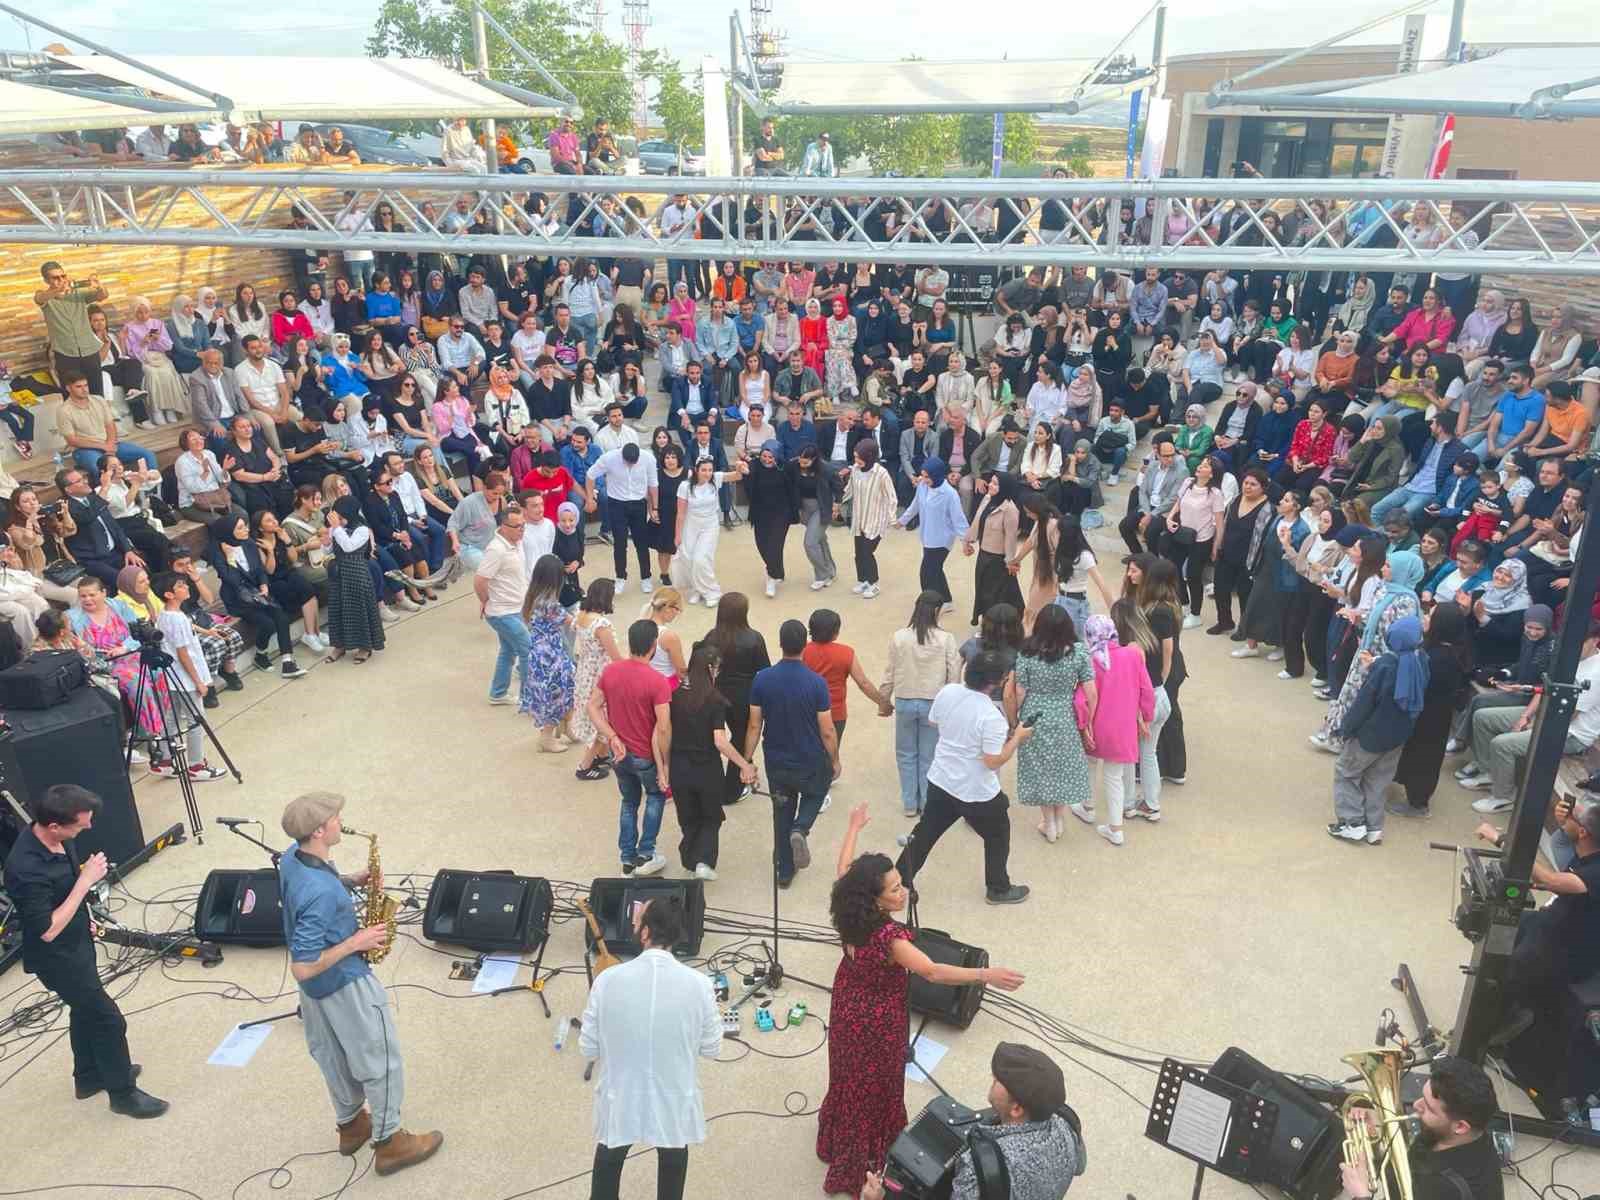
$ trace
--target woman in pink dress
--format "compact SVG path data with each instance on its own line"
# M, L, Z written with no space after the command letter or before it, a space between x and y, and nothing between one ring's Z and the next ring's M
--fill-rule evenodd
M73 632L110 661L110 667L125 705L132 711L137 699L138 710L134 712L135 726L140 733L153 738L163 731L162 709L166 708L169 721L172 716L171 698L166 680L156 675L147 676L141 693L139 687L140 670L137 641L131 635L129 625L134 616L122 601L109 598L102 580L87 574L77 583L78 605L68 611L68 618Z
M1106 811L1106 823L1096 825L1097 832L1113 845L1123 845L1124 785L1126 775L1121 766L1139 761L1139 740L1155 714L1155 697L1144 655L1138 646L1120 646L1115 623L1105 615L1094 615L1086 623L1086 636L1095 677L1096 703L1092 717L1093 741L1090 754L1103 765L1101 791ZM1093 814L1074 804L1073 813L1087 822L1093 822Z
M675 284L673 296L668 306L668 320L678 325L686 341L693 342L697 331L697 311L696 304L690 294L687 282L681 279Z
M858 1196L869 1172L880 1168L894 1139L907 1125L904 1092L908 1019L907 996L909 971L940 985L983 983L1011 991L1022 985L1023 975L1002 967L962 968L934 962L912 944L913 932L891 916L905 907L909 894L891 860L881 853L854 854L857 837L869 820L867 801L852 808L830 899L830 918L841 939L843 953L834 977L828 1038L829 1088L818 1113L817 1156L830 1167L823 1185L824 1194Z

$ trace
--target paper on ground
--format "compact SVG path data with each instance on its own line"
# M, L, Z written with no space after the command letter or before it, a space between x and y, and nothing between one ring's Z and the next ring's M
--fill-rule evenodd
M948 1051L948 1047L935 1041L924 1034L918 1036L913 1044L914 1060L906 1064L906 1076L908 1081L917 1082L926 1082L938 1066Z
M267 1023L248 1028L234 1027L207 1060L209 1065L241 1068L247 1065L271 1032L273 1027Z
M473 983L472 992L477 993L484 993L515 985L520 960L516 955L510 956L486 956L477 977Z

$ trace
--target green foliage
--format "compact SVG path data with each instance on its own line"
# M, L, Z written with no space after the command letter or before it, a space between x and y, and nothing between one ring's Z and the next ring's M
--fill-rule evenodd
M1064 164L1072 176L1082 178L1093 177L1093 171L1090 158L1092 151L1091 137L1085 133L1079 133L1069 136L1055 154L1056 159Z
M627 52L621 43L591 32L575 5L564 0L483 0L484 7L575 94L588 122L604 117L620 132L632 128L632 90L626 74ZM477 63L471 24L471 0L383 0L366 49L369 55L430 58L471 68ZM491 71L494 77L537 92L549 92L548 85L490 28L487 35ZM532 122L531 135L541 134L552 122Z
M987 166L991 163L993 139L993 114L965 114L960 117L959 136L959 152L961 162L973 166ZM1007 164L1024 165L1035 163L1038 153L1037 123L1033 114L1021 113L1008 113L1006 119L1003 146L1004 159Z
M866 115L849 116L829 115L780 117L775 124L775 133L784 147L786 162L792 170L799 170L806 148L823 131L829 132L836 162L841 169L860 154L865 156L873 173L895 172L908 176L941 177L958 157L959 119L944 115ZM753 145L758 123L746 120L746 143Z
M660 118L666 139L682 145L700 149L704 138L704 90L702 74L698 70L692 82L687 79L678 61L658 51L651 51L646 54L644 64L645 73L656 83L656 94L653 108Z

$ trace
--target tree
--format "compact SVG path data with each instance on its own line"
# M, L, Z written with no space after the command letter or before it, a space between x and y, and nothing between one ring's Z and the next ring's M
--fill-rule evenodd
M587 120L607 119L618 129L632 128L632 89L626 73L627 51L621 43L589 31L586 19L567 0L482 0L483 7L574 92ZM476 53L471 24L472 0L384 0L365 48L371 56L421 57L476 67ZM491 71L495 77L541 93L549 87L491 28L487 34ZM551 122L535 122L535 134Z
M785 150L786 161L794 171L799 169L806 148L823 131L829 132L836 163L841 167L859 155L865 156L872 171L879 174L892 172L908 176L941 176L957 157L959 123L955 117L929 114L897 115L864 114L852 116L789 116L777 120L775 131ZM750 131L751 123L747 121L747 142L753 143Z
M702 72L697 72L691 85L677 60L657 51L647 53L643 66L646 75L655 81L657 89L654 108L661 120L666 138L678 145L699 146L704 139L704 86Z
M1092 141L1087 133L1078 133L1069 136L1058 150L1055 157L1059 161L1064 162L1068 171L1075 177L1084 178L1093 177L1093 169L1090 158L1092 151Z
M960 159L965 164L973 166L987 166L992 161L993 128L994 114L966 114L960 117L959 140ZM1003 152L1005 162L1022 165L1031 164L1036 161L1038 153L1037 123L1033 114L1023 113L1007 113L1003 142Z

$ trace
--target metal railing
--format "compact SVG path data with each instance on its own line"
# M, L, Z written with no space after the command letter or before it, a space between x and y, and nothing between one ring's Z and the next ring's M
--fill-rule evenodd
M934 264L956 267L1029 265L1314 270L1600 275L1600 184L1528 181L1185 179L1134 180L842 179L467 175L438 172L93 169L0 171L0 242L260 247L699 259L756 259ZM530 189L543 193L560 222L535 219L520 204ZM1120 221L1101 219L1127 203L1149 218L1131 238ZM393 207L400 232L378 232L366 222L381 205ZM661 224L662 210L681 194L686 222ZM497 232L469 233L459 226L488 213ZM1419 235L1408 216L1425 210L1435 233ZM287 228L296 208L307 216L307 228ZM623 199L638 201L644 217L628 212ZM464 196L465 213L449 216Z

